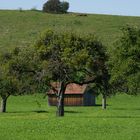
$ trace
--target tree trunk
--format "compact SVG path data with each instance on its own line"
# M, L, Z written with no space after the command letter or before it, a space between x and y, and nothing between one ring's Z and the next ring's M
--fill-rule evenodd
M58 117L63 116L64 116L64 94L62 92L58 100L57 112L57 116L60 116Z
M7 98L6 96L2 96L1 99L1 112L0 110L1 113L5 113L6 112L6 108Z
M58 102L56 115L59 117L65 116L64 115L64 95L66 87L63 82L60 87L60 89L58 97Z
M102 109L106 109L106 95L103 95L102 100Z

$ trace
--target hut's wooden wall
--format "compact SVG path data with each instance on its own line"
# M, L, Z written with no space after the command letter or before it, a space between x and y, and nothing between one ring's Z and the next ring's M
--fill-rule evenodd
M82 106L83 104L83 95L74 95L70 94L72 95L65 95L64 104L68 106L74 105L75 106Z
M83 95L81 94L75 94L77 95L73 94L67 94L66 96L65 94L64 103L66 106L82 106L83 104ZM57 99L55 95L48 95L48 104L52 106L56 106L57 104Z

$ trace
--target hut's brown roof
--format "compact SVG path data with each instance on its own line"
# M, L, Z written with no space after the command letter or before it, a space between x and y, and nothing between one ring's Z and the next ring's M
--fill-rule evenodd
M83 86L73 83L69 84L68 84L65 91L65 94L84 94L86 89L87 85L81 85ZM60 87L60 83L56 82L54 83L52 83L53 88L54 88L58 91ZM53 90L51 90L47 93L49 94L53 94L56 92Z

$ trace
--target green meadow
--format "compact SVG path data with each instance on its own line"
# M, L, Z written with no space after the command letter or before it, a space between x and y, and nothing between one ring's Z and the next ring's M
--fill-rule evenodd
M17 96L13 96L9 97L7 104L7 113L0 113L0 140L140 140L140 96L130 96L123 94L119 94L108 99L107 105L107 110L101 110L101 97L97 97L97 106L89 107L65 107L65 116L60 118L56 117L55 110L56 112L56 107L48 106L47 100L43 94L35 95ZM118 38L121 34L120 29L127 24L136 26L140 25L140 17L119 16L109 15L104 15L90 14L86 16L79 16L75 13L63 14L48 14L37 11L4 10L0 10L0 51L2 52L9 51L16 47L27 47L33 44L36 40L41 32L47 29L51 28L58 31L72 31L77 32L80 34L95 33L99 38L106 46L108 48L112 47L112 45Z
M140 17L117 16L109 15L105 15L89 14L89 15L85 17L79 16L75 13L65 14L48 14L37 11L24 11L20 12L19 10L12 11L4 10L0 10L0 49L1 51L10 50L10 49L18 46L23 47L28 46L34 43L38 36L42 31L47 29L50 28L57 30L63 31L67 30L77 32L81 34L94 33L99 37L106 46L111 46L114 41L119 37L121 33L120 28L127 24L134 25L140 25Z
M52 107L48 106L47 102L47 98L43 98L45 95L33 95L31 96L19 96L17 97L11 96L8 101L7 112L8 113L0 114L0 140L56 140L54 139L61 140L107 140L105 139L112 140L139 140L140 136L140 96L135 97L126 95L118 95L108 99L108 103L107 110L102 110L100 105L101 101L100 97L97 98L97 106L91 107L65 107L65 117L59 118L55 116L56 107Z

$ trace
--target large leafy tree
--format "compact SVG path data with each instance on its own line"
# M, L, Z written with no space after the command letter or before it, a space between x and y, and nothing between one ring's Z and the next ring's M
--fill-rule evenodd
M46 31L35 44L36 54L38 56L41 63L40 68L41 68L44 75L47 75L50 87L51 87L51 82L55 81L59 81L60 83L60 90L56 91L58 99L58 106L57 115L60 116L64 116L64 95L66 87L69 83L84 84L94 83L94 84L100 91L103 95L104 102L103 107L106 108L106 96L108 93L108 83L109 77L107 69L105 64L106 58L104 47L100 41L98 41L94 35L90 35L82 36L72 33L60 33L50 30Z
M106 97L108 94L109 85L108 83L109 77L107 69L105 64L106 58L104 47L100 41L96 39L96 37L92 34L84 36L81 36L77 34L68 32L56 32L52 30L48 30L42 34L34 46L29 49L19 52L17 57L10 63L10 68L12 73L13 73L17 76L19 80L23 81L25 87L23 92L31 91L35 91L46 92L47 88L52 88L56 93L58 99L57 112L57 116L64 116L64 95L66 87L70 83L75 83L81 85L86 84L93 83L94 87L96 87L103 96L103 108L106 108ZM60 89L58 90L54 88L51 83L55 81L60 82Z
M6 112L6 108L7 100L10 95L15 95L17 94L19 90L19 86L20 82L19 81L14 75L10 73L9 67L9 63L11 60L13 56L13 54L11 53L5 53L1 55L0 58L0 66L1 64L0 71L0 88L1 104L1 109L0 111L2 112Z
M117 42L113 48L112 55L110 58L111 74L111 83L114 87L114 91L115 90L123 92L134 95L140 93L140 29L139 29L136 27L127 26L122 29L122 36Z
M62 2L61 2L58 0L48 0L45 4L44 2L43 8L43 12L52 13L67 13L67 11L69 8L69 3L64 1Z
M1 64L0 71L0 87L1 105L1 112L6 112L6 105L8 97L12 95L17 95L30 94L35 92L36 91L40 91L37 89L43 89L39 86L41 85L39 80L40 78L40 74L39 72L35 72L38 70L36 65L35 60L33 62L33 51L32 51L28 49L22 49L16 48L11 52L7 52L3 54L1 54L0 59L0 66ZM36 71L35 70L36 68Z

